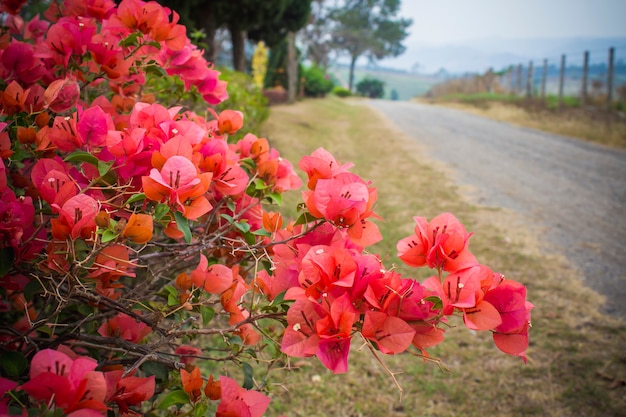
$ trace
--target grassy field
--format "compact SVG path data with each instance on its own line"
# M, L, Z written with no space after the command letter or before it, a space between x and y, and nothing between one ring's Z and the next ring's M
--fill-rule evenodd
M354 85L367 76L378 79L384 82L385 98L389 99L391 96L391 91L396 90L399 100L408 100L416 96L420 96L427 92L433 85L440 81L434 77L430 76L396 72L369 70L358 68L355 71L355 78ZM336 67L329 70L342 84L347 88L349 80L349 72L347 67Z
M443 366L408 355L387 356L383 358L389 370L394 372L403 390L402 395L384 369L369 352L354 339L348 374L334 376L312 358L308 360L290 360L283 369L272 370L270 392L273 399L267 415L371 417L438 416L626 416L626 325L598 312L603 302L599 295L582 286L577 272L570 268L560 254L541 244L539 234L512 213L496 208L474 206L445 174L445 168L427 159L418 144L398 132L371 110L355 101L332 99L305 101L292 106L273 107L262 134L296 165L300 157L323 145L341 162L355 162L354 171L373 182L380 192L376 211L386 220L378 225L386 239L371 250L380 254L388 268L395 264L404 275L422 279L425 272L404 267L395 255L395 242L410 234L414 224L411 216L419 215L431 218L442 211L452 211L474 233L469 246L479 261L528 286L529 298L535 305L527 365L498 351L493 344L489 334L470 332L453 319L445 341L430 352L432 357L442 359ZM297 196L287 202L296 202Z

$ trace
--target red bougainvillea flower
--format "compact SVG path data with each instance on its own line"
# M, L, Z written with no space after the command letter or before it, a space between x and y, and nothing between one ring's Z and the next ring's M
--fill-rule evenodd
M63 206L67 200L77 195L78 189L76 184L72 179L65 164L61 159L42 158L38 160L33 167L31 173L31 179L33 185L43 199L50 204L55 204L59 206Z
M210 211L212 206L204 195L210 186L212 174L208 173L198 174L195 165L188 159L182 156L171 156L165 163L160 171L153 168L148 176L142 176L143 191L149 199L155 201L166 201L175 209L181 211L186 218L194 220Z
M209 265L206 257L201 254L199 264L191 273L191 278L195 286L199 288L202 288L209 293L214 294L220 294L229 288L233 282L233 274L232 270L224 265L218 264Z
M136 266L130 261L129 254L129 248L120 244L106 246L97 256L93 265L93 269L87 277L97 279L102 282L105 289L112 282L114 282L122 276L135 277L135 273L131 270Z
M185 369L180 369L181 382L183 387L184 392L188 394L191 401L194 402L201 398L202 388L204 384L200 371L200 367L194 367L190 373Z
M216 417L261 417L265 412L270 402L270 398L259 392L242 388L232 379L224 376L220 376L221 394L221 401L218 406L216 412Z
M45 349L36 353L31 362L30 375L30 380L24 384L20 388L28 393L34 399L49 404L53 403L67 413L84 408L99 410L107 410L104 402L107 390L107 384L103 373L94 371L98 364L93 358L81 357L72 359L64 353L49 349Z
M59 113L69 110L76 104L80 95L80 87L77 81L69 78L55 80L49 84L44 93L43 97L46 108L54 112Z
M0 1L0 12L4 12L9 14L14 15L18 14L21 8L27 1L28 0L4 0Z
M5 394L9 391L14 389L18 384L11 380L1 377L0 378L0 414L4 414L8 415L8 408L7 404L8 402L8 398L5 398Z
M186 365L189 364L193 364L196 360L195 356L201 355L201 350L195 347L186 345L181 345L176 348L175 353L180 356L180 361Z
M11 141L8 132L4 130L8 123L0 122L0 159L6 159L10 157L15 152L11 148Z
M30 91L29 89L24 90L20 84L15 81L10 82L0 96L0 101L2 110L6 115L10 116L16 113L23 112L27 112L26 101L29 95Z
M119 313L118 315L108 320L99 327L98 332L101 335L105 337L118 337L124 340L136 343L144 339L152 330L152 328L143 322L137 320L123 313Z
M129 413L129 406L138 405L145 401L150 399L154 395L155 387L155 375L146 378L132 376L122 377L124 371L117 370L104 373L107 384L106 403L115 402L122 413Z

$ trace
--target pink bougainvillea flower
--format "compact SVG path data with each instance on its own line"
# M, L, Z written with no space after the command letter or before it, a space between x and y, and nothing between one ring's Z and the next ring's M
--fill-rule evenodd
M182 156L171 156L165 163L160 171L153 168L148 176L142 176L143 191L149 199L155 201L166 201L174 208L181 211L186 218L194 220L210 211L213 207L203 195L208 190L212 177L211 173L198 174L195 165L188 159Z
M0 56L0 71L5 81L14 80L18 81L21 85L29 85L37 81L44 75L45 71L43 65L39 59L35 57L35 53L33 45L26 43L17 41L13 39L10 45L5 49Z
M17 382L1 377L0 378L0 414L8 415L8 408L7 404L8 402L8 398L4 398L6 393L14 389L18 385Z
M513 355L520 356L526 362L525 352L528 346L528 330L530 326L530 312L535 306L526 300L526 287L516 281L508 280L504 280L496 286L485 293L484 299L492 304L501 317L501 324L494 329L493 337L497 347L504 352Z
M305 156L300 160L299 167L308 174L308 181L307 185L310 190L315 190L318 179L330 179L340 173L345 172L354 165L349 163L342 165L327 151L323 148L318 148L309 156Z
M240 111L232 110L226 110L222 111L219 115L218 120L218 130L220 134L226 134L231 135L235 133L243 127L244 116Z
M300 284L305 290L306 295L316 299L323 293L331 291L335 287L349 288L353 285L357 266L352 256L346 249L322 245L312 246L306 253L301 262L301 269L298 279Z
M464 226L451 213L444 213L437 216L428 222L423 217L413 217L417 224L413 235L399 241L397 247L399 256L407 265L418 267L427 265L431 268L440 268L450 272L476 265L477 261L468 249L468 241L473 233L467 233Z
M107 390L107 384L103 373L95 371L97 363L93 358L79 357L72 359L64 353L49 349L45 349L36 353L31 362L30 380L20 387L36 400L50 404L52 402L67 413L81 409L107 410L104 402Z
M216 417L261 417L265 412L270 402L270 398L259 392L242 388L232 379L224 376L220 376L221 394L221 401L218 406L216 412Z
M116 130L112 119L110 115L104 112L102 108L98 106L93 106L85 110L79 112L77 127L77 130L81 137L81 141L89 147L97 147L104 146L106 143L109 131Z
M98 332L101 335L107 337L117 337L135 343L139 342L145 338L152 330L152 328L143 322L137 320L123 313L119 313L118 315L108 320L99 327Z
M96 227L95 218L99 210L99 203L93 198L84 194L78 194L65 202L61 208L53 203L53 207L57 209L60 216L56 219L51 219L52 227L52 233L55 239L64 240L68 238L75 239L79 238L90 239L93 237Z
M74 113L70 116L58 116L54 118L53 124L47 131L48 140L61 151L70 152L82 147L84 143L77 129L77 113Z

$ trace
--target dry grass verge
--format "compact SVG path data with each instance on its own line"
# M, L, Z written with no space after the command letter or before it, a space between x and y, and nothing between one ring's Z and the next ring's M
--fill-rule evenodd
M520 126L532 128L548 132L577 138L617 148L626 148L626 114L618 112L608 112L601 108L591 107L587 108L569 107L560 110L554 109L547 109L539 103L521 101L513 103L501 101L467 101L423 100L418 101L455 108L482 116Z
M440 416L626 416L626 324L600 314L601 297L583 286L576 272L569 267L561 256L540 244L537 231L529 230L523 219L501 209L477 206L469 203L436 163L427 159L417 143L396 131L369 108L354 102L327 99L305 101L293 106L274 107L264 130L265 137L293 162L322 145L342 162L352 161L356 164L354 171L373 182L380 192L377 211L385 220L380 226L386 240L372 249L384 258L387 268L395 263L404 274L422 279L424 274L401 266L395 255L395 242L412 232L414 214L430 218L443 211L451 211L474 232L470 247L480 261L528 286L529 299L535 304L528 365L497 351L488 334L470 332L454 319L446 341L430 352L433 357L441 357L449 372L444 372L435 365L408 355L384 356L385 365L395 373L404 390L402 397L385 371L366 349L360 350L358 339L353 342L348 375L332 375L313 359L292 361L286 365L297 369L288 373L274 372L271 393L273 400L268 415L372 417Z

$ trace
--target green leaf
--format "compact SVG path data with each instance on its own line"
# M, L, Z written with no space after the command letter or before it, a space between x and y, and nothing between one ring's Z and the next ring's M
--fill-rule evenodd
M108 173L111 168L112 164L112 162L97 161L99 162L97 164L99 175L103 177Z
M308 212L303 212L298 218L294 224L295 225L307 224L316 220L317 219Z
M159 51L161 48L161 44L157 41L148 41L143 44L146 45L154 47L158 49ZM165 71L163 71L163 75L166 75Z
M246 222L236 222L232 224L234 226L244 234L249 232L250 230L250 225Z
M206 325L211 322L215 314L215 312L213 308L204 306L200 306L200 311L202 318L203 325Z
M93 155L89 153L82 151L76 151L67 156L64 160L66 162L86 162L97 167L101 161Z
M7 274L13 263L14 257L14 253L13 248L10 247L0 248L0 278Z
M270 237L272 234L268 231L264 229L260 229L253 231L252 234L259 236Z
M129 205L138 201L145 200L146 197L144 193L137 193L139 194L135 194L128 199L125 204L125 205Z
M195 405L194 413L195 417L201 417L205 416L208 411L209 408L207 404L203 403L199 403Z
M119 46L123 47L138 46L139 42L138 37L139 39L140 33L138 32L134 32L123 39L119 42Z
M254 180L254 185L256 190L261 191L269 188L269 187L262 179L258 178Z
M178 297L177 297L172 294L168 294L168 298L167 305L170 306L174 306L179 304L179 300Z
M443 304L442 299L436 296L430 296L423 299L434 304L431 309L432 310L437 310L443 308Z
M245 389L251 389L254 387L253 374L253 370L252 366L247 363L243 362L245 363L242 363L242 368L244 376L244 380L242 386Z
M181 390L175 390L168 393L163 399L157 408L162 410L168 408L173 405L181 405L189 403L190 401L188 394Z
M282 205L282 194L274 192L273 192L266 194L266 198L270 201L270 203L278 205Z
M24 297L28 302L32 301L35 295L36 294L42 291L42 289L41 285L39 281L35 279L33 279L29 282L28 282L24 288Z
M154 375L157 380L164 381L168 380L168 374L169 370L166 366L157 362L151 361L147 361L141 366L141 370L148 376Z
M170 209L168 205L162 203L158 203L155 207L155 220L159 221L168 213Z
M230 223L232 223L234 222L234 218L226 214L221 214L220 217L224 218L226 220Z
M4 351L0 357L0 367L4 372L7 375L11 377L18 377L22 375L26 370L28 366L28 362L23 354L15 351Z
M111 241L117 238L118 234L111 230L105 230L102 234L101 241L102 243L106 243Z
M165 70L160 66L155 64L156 65L148 65L144 67L146 73L155 75L160 77L164 77L168 75L167 74ZM160 47L160 44L156 43L159 47Z
M191 243L191 239L192 235L187 217L186 219L181 212L177 211L174 214L178 230L182 232L184 236L185 243Z

